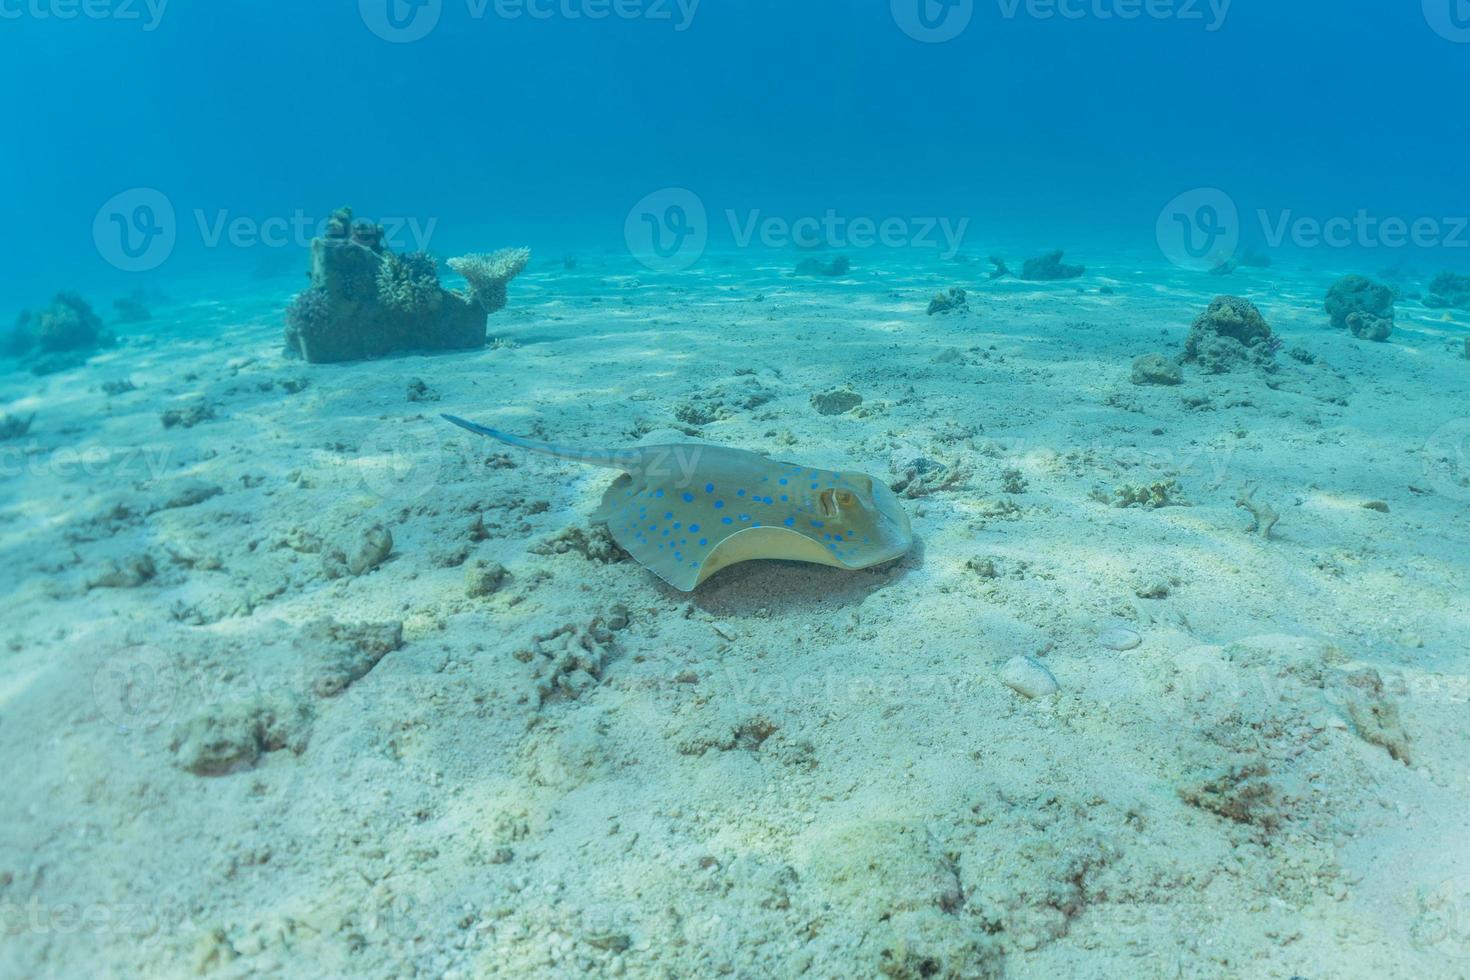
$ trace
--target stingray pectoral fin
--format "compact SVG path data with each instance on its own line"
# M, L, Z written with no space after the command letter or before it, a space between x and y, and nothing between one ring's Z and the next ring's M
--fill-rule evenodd
M726 538L714 548L698 570L695 586L725 567L751 560L768 559L806 562L842 568L849 567L819 543L806 536L784 528L764 526L742 530Z

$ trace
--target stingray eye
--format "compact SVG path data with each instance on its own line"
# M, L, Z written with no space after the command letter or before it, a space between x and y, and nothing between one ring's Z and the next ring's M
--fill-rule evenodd
M834 520L840 517L843 510L852 508L856 505L857 499L854 494L846 490L831 488L822 491L818 499L818 509L825 519Z

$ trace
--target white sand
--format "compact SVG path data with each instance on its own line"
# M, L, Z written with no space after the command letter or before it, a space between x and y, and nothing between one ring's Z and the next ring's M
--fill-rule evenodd
M702 271L660 277L613 258L527 273L490 329L515 347L315 368L280 354L279 295L171 310L83 370L0 379L7 411L39 413L31 434L7 445L0 494L6 645L0 656L0 976L406 975L1303 977L1470 977L1470 484L1470 363L1459 355L1467 327L1405 301L1392 343L1370 345L1329 329L1319 303L1332 276L1275 270L1223 279L1104 267L1074 285L984 284L982 269L861 255L844 281L792 280L787 259L707 258ZM436 420L441 410L576 446L617 447L695 416L718 416L688 433L814 465L859 469L881 477L921 456L962 475L909 505L919 543L898 566L856 574L805 565L746 563L683 595L633 564L531 550L586 520L611 475L481 442ZM1282 354L1281 389L1248 372L1208 378L1190 367L1178 389L1130 384L1134 355L1178 352L1190 323L1217 291L1251 297L1286 341L1321 358L1311 367ZM326 578L321 550L349 553L372 525L392 531L392 555L366 575ZM308 624L325 616L347 625L401 621L403 644L379 659ZM999 680L1002 665L1033 655L1059 682L1061 694L1029 701ZM1184 506L1121 509L1106 502L1117 486L1174 480ZM1271 541L1251 533L1235 498L1246 483L1281 515ZM848 383L865 398L856 413L819 416L809 396ZM143 554L157 574L135 588L85 586ZM510 574L491 596L466 595L467 567L498 561ZM936 288L970 287L970 315L925 316ZM202 402L215 418L165 430L160 412ZM221 491L203 502L165 509L193 480ZM1119 625L1142 639L1122 652L1097 641ZM1407 733L1407 765L1383 746ZM99 386L125 378L138 390L109 396ZM417 377L439 400L409 401ZM196 775L213 758L232 773Z

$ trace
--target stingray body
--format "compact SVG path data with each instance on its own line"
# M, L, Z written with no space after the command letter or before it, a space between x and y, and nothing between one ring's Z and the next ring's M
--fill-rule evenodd
M616 542L638 561L678 590L691 591L720 568L755 559L795 560L849 569L866 568L902 557L913 544L908 516L889 487L861 473L832 471L772 460L753 452L701 444L664 445L601 452L570 449L519 437L447 415L443 416L453 424L522 449L623 471L608 489L593 519L606 524Z

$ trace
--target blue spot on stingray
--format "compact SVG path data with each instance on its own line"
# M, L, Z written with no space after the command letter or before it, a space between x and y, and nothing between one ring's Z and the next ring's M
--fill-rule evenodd
M763 498L763 504L770 505L774 503L773 498L767 496Z
M722 509L724 506L724 501L718 499L714 504L714 509Z
M704 490L708 493L713 493L714 489L714 485L711 483L707 483Z
M781 502L786 503L784 502L789 502L789 497L783 494L779 498Z
M700 525L696 524L691 524L689 527L689 531L692 533L697 533L700 529Z
M673 512L668 512L664 515L666 520L671 520L674 516Z
M741 514L738 519L743 522L748 522L750 519L749 515Z
M783 477L778 480L779 484L784 486L789 483L788 479Z
M794 526L795 518L789 517L783 522L785 526L790 527Z
M682 555L680 551L675 551L674 556L676 560L682 560Z
M695 499L691 493L686 492L682 495L682 499L686 502L691 502Z
M707 546L708 542L708 538L701 538L698 543L701 547Z
M815 519L810 521L811 526L816 528L820 528L824 527L824 523Z
M733 523L732 519L730 517L726 517L722 519L722 524L729 525Z
M657 498L661 498L664 496L664 492L661 488L655 492L654 496Z

